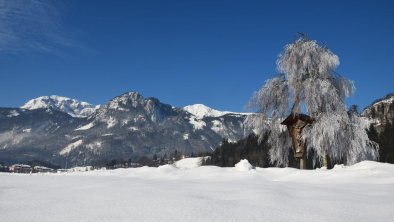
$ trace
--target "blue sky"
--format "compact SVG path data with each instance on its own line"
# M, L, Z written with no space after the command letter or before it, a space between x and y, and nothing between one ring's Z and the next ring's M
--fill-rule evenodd
M297 32L304 32L312 39L326 45L339 57L341 62L337 72L355 81L357 90L355 95L347 99L347 104L358 104L362 109L374 100L394 91L394 20L393 3L389 1L210 1L154 1L150 0L134 1L71 0L63 1L44 1L0 0L0 44L0 107L18 107L28 100L39 96L57 94L96 104L102 104L114 97L128 91L137 91L146 97L156 97L166 103L177 106L201 103L220 110L244 111L244 106L252 95L265 81L276 73L276 58L285 45L295 39Z

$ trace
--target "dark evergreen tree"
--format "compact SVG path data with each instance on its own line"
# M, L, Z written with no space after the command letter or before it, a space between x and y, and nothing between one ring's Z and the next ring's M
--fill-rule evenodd
M268 152L269 148L266 142L266 138L259 143L259 138L255 134L251 134L246 138L241 140L235 143L230 143L226 140L223 140L222 144L210 155L210 157L205 160L203 164L208 165L214 165L222 167L232 167L242 159L247 159L252 165L260 167L268 167L269 165Z

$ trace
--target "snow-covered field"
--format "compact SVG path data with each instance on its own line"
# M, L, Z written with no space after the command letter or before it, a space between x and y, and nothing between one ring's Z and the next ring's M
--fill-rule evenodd
M140 168L54 174L36 174L32 175L12 174L0 174L0 222L35 221L74 221L156 221L205 221L218 221L222 222L233 221L300 221L304 222L313 221L377 221L394 221L394 165L365 161L349 167L337 166L331 170L300 170L288 168L251 168L247 162L242 162L233 168L205 167L198 167L197 159L187 159L174 165L168 165L157 168L144 167Z

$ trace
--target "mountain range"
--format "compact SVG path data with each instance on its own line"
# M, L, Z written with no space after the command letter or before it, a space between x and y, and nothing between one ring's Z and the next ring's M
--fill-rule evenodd
M106 104L98 106L61 96L45 96L30 100L19 108L0 108L0 162L8 163L25 162L38 159L62 166L62 167L80 165L93 164L98 161L116 159L129 159L135 161L142 157L165 156L177 151L186 154L209 152L213 151L225 139L231 142L237 141L252 133L253 129L245 127L244 122L249 113L239 113L227 111L219 111L208 107L202 104L197 104L178 108L161 102L156 98L145 98L137 92L127 92L110 100ZM390 94L385 97L377 100L363 110L361 114L365 120L367 129L377 131L376 140L379 142L388 139L382 139L377 135L383 135L388 132L387 126L392 126L394 118L394 94Z
M176 150L185 154L213 151L224 139L235 142L253 131L244 127L244 121L249 113L224 112L212 109L202 104L193 105L180 108L162 103L157 98L145 98L137 92L128 92L112 99L103 105L97 106L77 100L59 96L45 96L30 100L20 108L0 108L0 162L10 163L17 162L24 162L34 159L39 159L63 166L83 165L90 164L103 159L130 159L134 161L144 156L148 157L168 155Z

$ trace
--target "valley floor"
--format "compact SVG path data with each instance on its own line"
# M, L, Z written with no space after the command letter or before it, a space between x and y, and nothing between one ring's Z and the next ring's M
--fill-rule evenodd
M156 221L221 221L298 221L302 222L315 221L394 221L394 165L365 161L349 167L337 166L331 170L300 170L289 168L264 168L250 169L246 167L222 168L210 166L197 167L192 164L193 160L177 166L168 165L157 168L150 167L72 173L23 175L19 174L0 174L0 222L39 221L95 221Z

